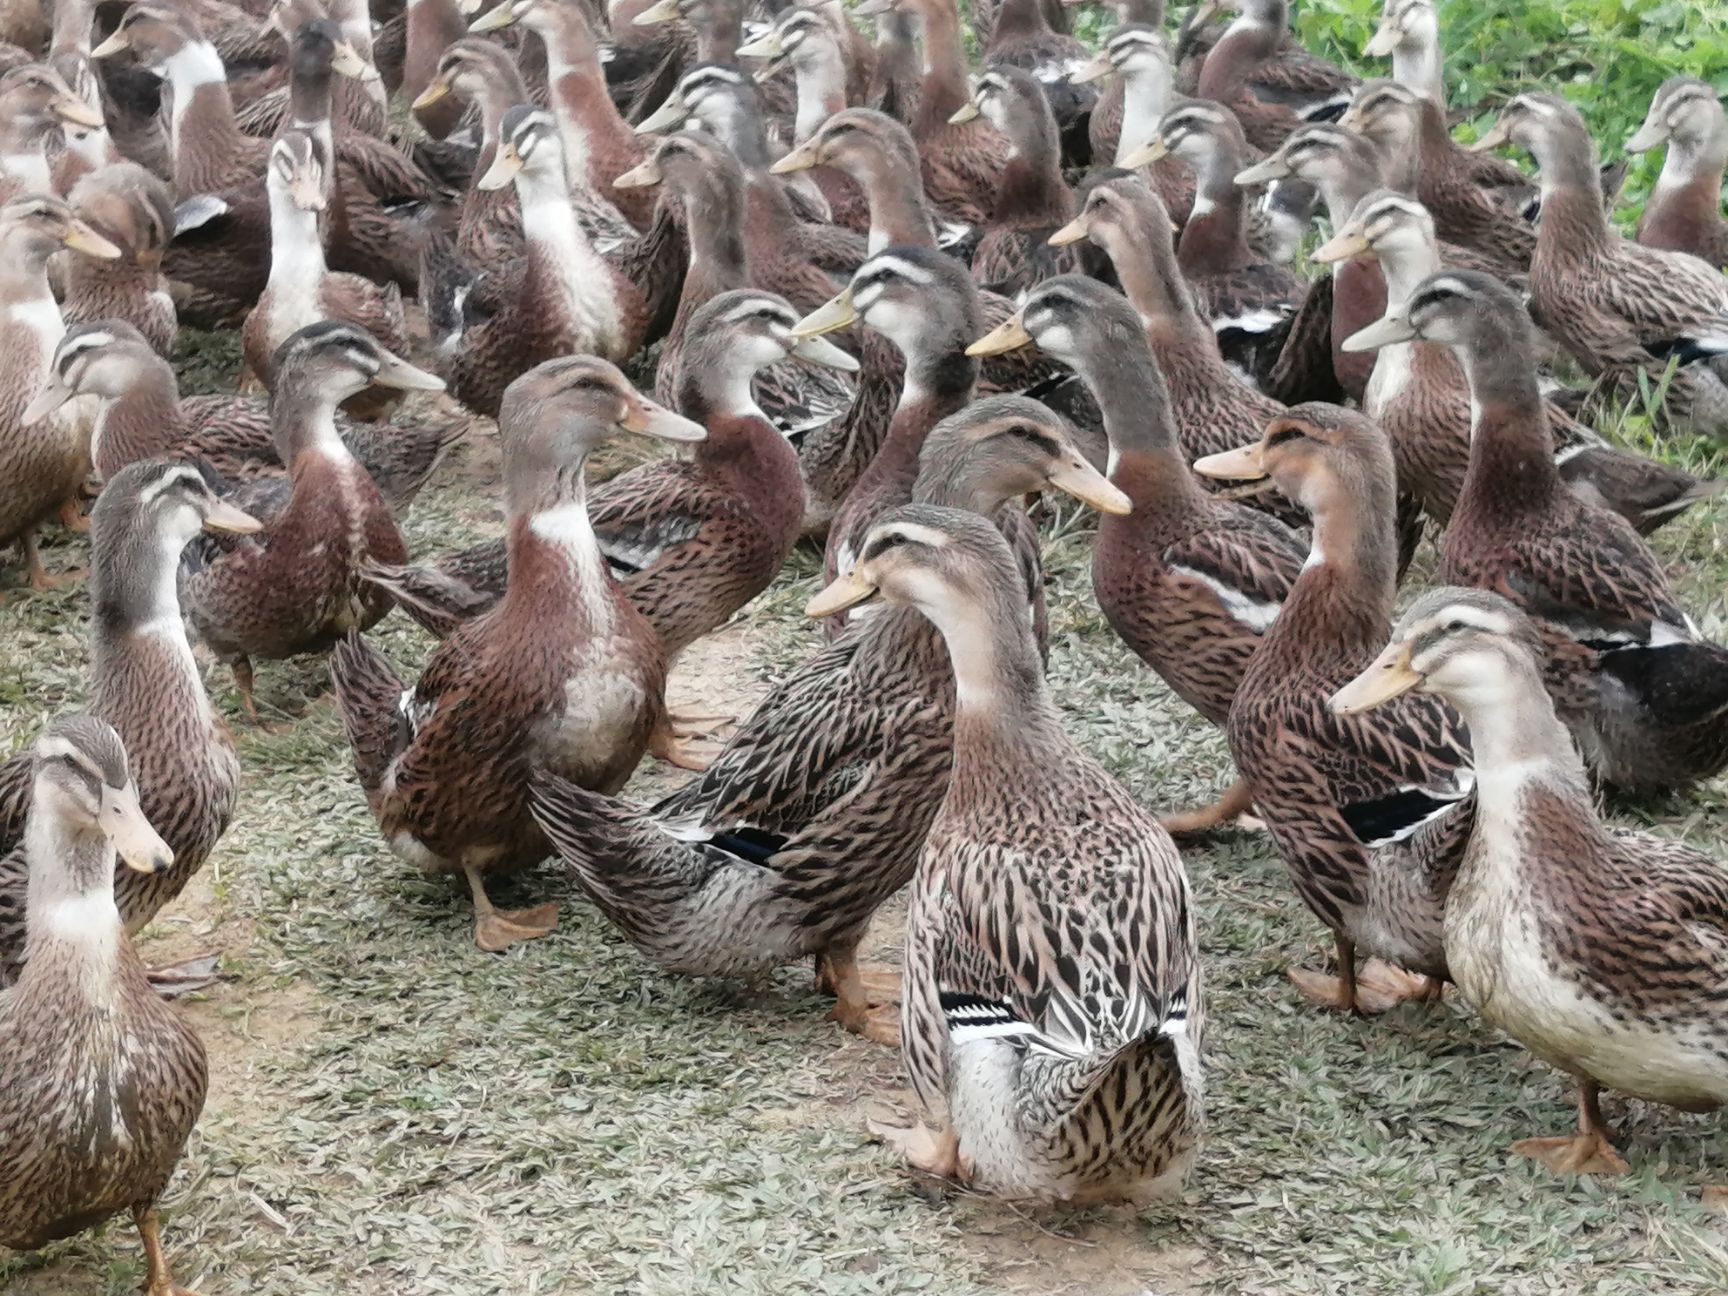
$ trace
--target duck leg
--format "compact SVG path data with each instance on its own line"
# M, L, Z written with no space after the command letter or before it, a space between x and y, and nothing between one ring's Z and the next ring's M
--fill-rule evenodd
M197 1296L197 1294L174 1283L159 1236L160 1223L158 1213L154 1207L141 1205L133 1207L133 1217L144 1248L147 1266L147 1276L142 1296Z
M1629 1172L1629 1166L1613 1147L1611 1134L1601 1113L1599 1102L1600 1086L1593 1080L1579 1077L1576 1083L1579 1127L1576 1136L1526 1139L1512 1145L1512 1153L1537 1159L1556 1174L1620 1175Z
M85 569L72 569L56 575L50 575L43 564L34 531L25 532L20 541L28 573L29 584L32 590L39 593L47 592L69 583L83 578L87 573Z
M678 733L671 716L664 716L651 735L646 748L649 754L678 768L696 772L704 772L723 748L717 744L700 741L692 735Z
M187 994L210 987L221 979L220 954L210 953L161 968L148 969L146 976L151 986L162 999L169 1000L177 999Z
M474 936L477 947L489 952L500 952L519 942L546 936L556 927L558 905L554 902L524 910L498 910L486 894L480 870L465 864L463 870L470 886L475 912Z
M1164 816L1159 821L1172 836L1183 836L1200 834L1233 822L1248 814L1252 808L1252 795L1245 780L1239 776L1213 804L1195 810Z
M254 694L255 679L253 669L248 657L240 656L231 665L231 672L240 697L243 709L253 725L259 728L265 727L257 710Z
M77 497L67 499L62 503L57 513L57 519L63 526L77 534L88 534L91 524L88 514L84 511L81 500Z
M828 1018L849 1032L878 1043L895 1047L900 1043L898 1011L893 1005L899 994L899 977L895 974L871 973L868 980L857 965L856 948L829 950L818 957L817 981L835 994L836 1003ZM892 987L892 994L881 993Z
M1436 997L1441 987L1434 979L1410 972L1378 959L1369 959L1357 970L1353 942L1341 933L1335 933L1338 973L1335 977L1310 969L1291 969L1289 975L1305 998L1321 1006L1358 1015L1377 1015L1409 1000L1430 1000Z
M963 1182L970 1177L970 1166L960 1153L958 1133L947 1123L935 1132L917 1122L906 1128L872 1120L867 1122L868 1129L888 1146L901 1154L911 1168L937 1177Z

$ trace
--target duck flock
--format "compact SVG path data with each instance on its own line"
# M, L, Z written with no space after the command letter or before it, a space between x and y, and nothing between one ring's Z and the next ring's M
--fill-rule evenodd
M217 977L215 958L147 970L131 942L209 860L236 810L243 769L202 672L226 663L251 724L255 667L312 653L327 658L358 782L389 851L468 890L478 948L498 954L555 929L558 905L499 909L488 881L552 858L640 955L672 973L748 979L808 959L841 1027L900 1051L924 1120L878 1131L916 1169L1000 1198L1085 1204L1177 1192L1205 1139L1206 981L1179 841L1258 822L1338 953L1333 969L1293 969L1295 990L1321 1008L1366 1015L1454 992L1576 1087L1578 1129L1511 1145L1561 1174L1627 1171L1598 1102L1604 1089L1694 1112L1728 1101L1728 870L1684 842L1604 826L1602 801L1687 793L1728 766L1728 649L1704 637L1645 538L1722 488L1666 461L1668 436L1728 434L1728 123L1709 84L1671 78L1620 152L1666 151L1633 239L1616 224L1618 177L1574 106L1536 88L1508 99L1473 147L1453 139L1434 0L1388 0L1358 77L1295 43L1285 0L1209 0L1167 23L1164 0L1118 0L1101 52L1081 46L1057 0L769 0L373 0L10 0L0 28L0 540L20 547L19 598L85 576L89 710L57 716L0 770L0 1244L28 1251L129 1212L142 1238L149 1296L176 1296L155 1211L205 1102L206 1053L172 999ZM1108 624L1175 695L1227 735L1237 778L1214 805L1147 811L1073 741L1044 684L1049 633L1039 528L1060 493L1096 511L1092 592ZM829 637L746 717L675 715L664 700L669 663L764 591L803 541L822 547L825 584L807 606ZM505 534L458 553L410 553L398 524L455 443L496 421ZM239 330L247 394L182 397L172 359L179 328ZM907 889L904 972L859 966L871 917ZM408 680L366 634L397 609L440 641ZM664 443L665 454L588 488L587 458L620 438ZM657 805L618 797L645 754L692 772ZM35 537L55 525L90 531L89 574L52 570ZM1631 408L1656 431L1655 456L1605 438ZM1425 532L1437 556L1426 588L1401 587Z

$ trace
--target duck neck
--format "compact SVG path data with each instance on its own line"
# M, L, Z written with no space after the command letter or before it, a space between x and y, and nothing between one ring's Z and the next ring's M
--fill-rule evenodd
M49 48L51 59L65 55L88 55L92 49L90 38L94 17L94 4L89 0L56 0L52 7L52 22Z
M1400 245L1382 250L1377 256L1387 288L1387 306L1389 310L1400 309L1406 305L1422 282L1441 271L1441 261L1438 248L1433 241L1425 239L1418 244L1411 246Z
M101 831L74 828L52 812L29 814L25 826L25 856L34 864L27 873L26 964L21 980L24 986L54 977L57 991L75 995L87 1006L104 1006L114 1000L125 935L114 894L115 852ZM79 1024L77 1017L67 1017L62 1024L69 1028Z
M932 248L937 246L934 225L923 195L922 182L915 168L887 155L877 155L856 178L866 198L869 214L867 253L873 256L890 246L910 245Z
M908 488L916 481L920 456L928 433L937 423L964 408L973 398L979 371L979 360L964 355L962 341L950 346L907 354L902 390L888 432L865 474L874 480L889 477L903 481Z
M1073 197L1061 174L1060 151L1053 121L1046 113L1025 137L1014 139L1014 151L1002 172L998 188L994 219L997 224L1011 228L1041 229L1065 224L1073 212Z
M1392 55L1392 79L1423 96L1427 100L1443 111L1446 103L1443 69L1443 58L1437 39L1402 41L1394 49Z
M1135 502L1134 518L1146 507L1146 516L1167 516L1171 510L1196 505L1202 496L1179 444L1171 408L1169 389L1143 337L1128 337L1115 346L1090 348L1086 354L1064 358L1076 369L1100 406L1109 447L1111 479Z
M34 308L28 319L46 348L45 355L50 355L64 335L64 324L51 290L47 272L47 254L33 249L21 255L12 254L0 255L0 302L15 310L20 307Z
M557 286L572 313L586 315L582 305L611 290L612 272L607 262L595 251L575 215L563 168L555 166L548 168L525 168L515 179L532 273L544 284Z
M46 145L49 128L28 119L14 118L10 120L0 117L0 175L18 184L20 193L57 193L46 153Z
M104 404L96 420L91 443L91 459L103 478L110 478L123 467L139 460L167 455L184 442L186 428L173 369L167 361L153 355L144 364L144 370L123 394Z
M1242 267L1252 263L1254 258L1249 249L1242 215L1245 191L1234 183L1238 160L1231 149L1219 147L1201 175L1192 211L1183 228L1177 254L1179 267L1188 274L1209 274Z
M1507 672L1448 693L1447 701L1458 711L1469 729L1480 815L1485 822L1520 823L1524 820L1524 794L1531 783L1543 783L1566 800L1589 806L1593 800L1583 762L1567 729L1557 717L1535 662L1525 655L1506 661ZM1465 868L1481 862L1474 851Z
M458 0L408 0L405 18L406 29L402 93L412 101L432 82L444 51L466 34L467 24Z
M742 42L743 5L729 0L709 0L702 19L694 23L697 37L697 61L701 63L717 62L732 65L737 64L737 50Z
M1169 240L1169 233L1148 231L1142 223L1141 228L1113 231L1105 246L1126 299L1136 311L1153 343L1178 342L1187 345L1205 338L1212 339L1211 351L1217 352L1213 330L1200 317Z
M1330 497L1312 506L1313 522L1310 551L1272 633L1311 636L1323 626L1331 656L1354 671L1381 648L1390 629L1396 593L1397 547L1392 493L1362 501L1344 499L1335 483Z
M358 467L357 462L337 431L335 420L335 403L321 397L304 395L296 391L289 375L278 373L270 408L273 441L280 460L289 467L290 479L297 478L305 465L321 460L341 468Z
M936 0L922 9L922 36L924 56L924 69L916 121L913 128L914 138L923 139L940 131L952 116L971 96L966 70L957 9L949 0Z
M802 143L810 138L826 120L846 107L846 68L838 46L823 41L797 61L794 68L797 98L794 126L794 142Z
M1607 245L1615 236L1611 229L1602 193L1595 147L1587 134L1569 124L1565 129L1548 133L1533 150L1540 174L1542 217L1538 229L1538 243L1565 250L1569 257Z
M226 184L248 142L236 123L232 99L224 65L214 45L205 40L191 41L168 59L164 70L170 104L168 130L177 197L183 199L201 193L218 191Z
M317 211L304 210L282 186L272 184L269 195L271 222L271 258L268 285L277 294L286 294L297 297L314 291L326 273L326 264Z
M291 126L312 132L318 137L321 145L328 146L331 133L333 69L328 60L309 50L306 56L296 58L292 69L289 87L289 117Z
M612 582L586 507L585 453L528 483L513 480L507 487L507 503L512 519L506 542L510 577L505 597L506 603L542 605L555 595L557 607L575 610L577 621L587 634L610 627L616 611Z
M1728 166L1728 126L1719 125L1707 139L1670 140L1659 176L1648 200L1640 225L1640 235L1647 238L1653 230L1675 229L1678 239L1684 240L1684 232L1710 228L1722 221L1720 205L1725 170ZM1675 246L1665 240L1656 246Z
M1382 175L1378 172L1369 175L1362 169L1351 166L1329 168L1326 176L1317 183L1331 225L1334 230L1342 229L1365 196L1382 185Z
M1044 14L1040 0L1002 0L997 10L991 32L989 45L993 47L1019 40L1035 39L1052 35L1052 30Z
M1041 661L1034 638L1024 587L1017 582L992 582L979 601L952 602L926 612L947 644L954 675L956 703L954 754L957 772L967 765L1037 764L1048 745L1040 741L1062 733L1060 721L1044 687Z
M1151 71L1137 71L1123 77L1123 115L1121 132L1114 161L1119 168L1131 154L1149 144L1157 134L1159 125L1169 108L1171 97L1171 84L1167 74Z
M1470 457L1464 491L1515 489L1520 498L1544 498L1561 487L1552 455L1552 441L1529 340L1504 331L1495 331L1455 350L1469 382L1472 420Z
M594 187L614 177L595 175L596 164L610 159L637 158L642 153L641 142L621 116L608 91L601 64L589 37L578 38L558 33L545 36L551 99L566 160L566 169L573 184Z
M745 234L747 199L742 177L733 172L728 175L715 175L706 192L686 194L684 209L688 259L682 300L694 308L721 292L748 286L750 272Z
M1279 4L1265 6L1267 13L1244 12L1232 22L1207 56L1200 73L1196 94L1197 98L1228 102L1241 90L1252 73L1276 51L1284 35L1287 20L1285 6Z

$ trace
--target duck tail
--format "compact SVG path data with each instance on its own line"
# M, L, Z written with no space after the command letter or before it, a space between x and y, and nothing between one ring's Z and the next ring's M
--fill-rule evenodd
M412 740L412 727L403 707L405 686L389 663L355 630L335 646L331 658L331 673L337 701L361 786L370 795L380 789L389 767Z

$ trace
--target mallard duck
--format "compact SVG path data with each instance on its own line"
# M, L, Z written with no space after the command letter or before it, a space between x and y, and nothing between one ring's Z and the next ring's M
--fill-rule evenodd
M1631 383L1640 372L1659 382L1670 360L1681 366L1665 387L1665 414L1672 420L1692 423L1701 431L1728 429L1728 382L1702 359L1728 352L1728 280L1719 270L1687 254L1646 247L1619 236L1610 223L1600 198L1596 147L1579 112L1557 95L1529 92L1510 100L1494 127L1474 147L1485 151L1513 142L1536 158L1543 184L1542 216L1529 281L1531 315L1590 373L1610 383Z
M265 290L246 320L241 335L247 371L267 388L274 382L273 357L290 335L323 319L350 322L372 334L388 350L399 353L408 349L401 293L393 282L381 285L360 275L333 272L326 263L319 223L325 208L323 154L313 133L291 129L280 136L271 147L267 177L272 229L271 268ZM353 417L386 419L400 400L400 391L373 392L352 397L346 409Z
M91 711L126 739L142 809L170 848L172 861L147 875L121 869L114 878L114 895L128 933L140 932L196 876L226 829L236 804L240 770L233 742L207 697L183 623L174 579L182 550L202 529L246 534L258 531L258 521L218 498L193 466L153 461L128 467L108 482L92 513L92 618L90 648ZM26 955L27 869L23 815L29 799L31 758L27 751L0 765L0 986L14 981ZM190 964L161 978L183 990L205 981Z
M1109 83L1092 118L1092 148L1096 166L1109 157L1117 168L1129 169L1128 160L1146 151L1158 137L1159 127L1171 107L1174 74L1168 42L1156 26L1135 24L1117 27L1096 60L1073 75L1084 80L1109 79ZM1177 223L1186 222L1196 194L1194 168L1166 151L1166 155L1146 165L1145 173ZM1102 115L1114 96L1118 108L1113 126Z
M62 313L67 325L119 318L136 327L162 356L170 355L178 327L177 313L160 266L175 229L175 210L172 194L164 182L133 162L116 162L87 173L71 190L67 200L77 215L122 252L116 259L73 257L65 259Z
M922 1105L941 1121L938 1131L877 1129L903 1150L913 1166L997 1195L1080 1202L1174 1192L1187 1174L1202 1123L1200 1052L1204 1019L1193 911L1180 858L1168 835L1066 733L1045 688L1026 616L1022 581L1000 532L983 519L957 510L910 504L890 511L868 532L858 566L812 599L809 612L819 616L874 596L927 617L946 641L956 686L952 774L919 861L908 916L901 1036L904 1061Z
M1019 317L973 345L977 352L1030 341L1077 371L1097 398L1109 437L1112 482L1134 502L1132 514L1101 519L1093 559L1093 592L1112 629L1183 699L1214 724L1224 725L1242 672L1302 566L1307 545L1283 524L1242 503L1207 495L1187 466L1196 453L1180 436L1171 397L1140 320L1124 298L1097 282L1068 275L1048 281L1029 294ZM1165 819L1170 831L1197 833L1247 811L1248 789L1239 781L1211 808ZM1189 430L1195 445L1216 446L1230 426L1200 425Z
M397 90L410 102L416 122L434 139L446 139L456 130L464 115L464 104L441 94L426 98L428 90L441 79L444 61L450 49L464 40L469 24L459 0L421 0L406 8L402 76ZM513 99L509 103L522 102L526 96Z
M573 353L593 354L620 362L634 355L645 339L652 311L642 289L587 240L571 209L563 154L553 117L544 110L521 104L505 115L503 144L479 187L500 188L514 181L522 214L527 255L492 272L501 281L472 287L465 298L460 287L447 282L427 285L430 296L457 304L455 318L439 318L438 347L448 369L451 392L474 412L496 417L504 389L517 376L550 358ZM478 297L491 308L482 317Z
M848 1029L885 1043L898 1039L894 1023L880 1005L886 980L859 972L855 950L875 909L907 883L946 784L954 701L951 669L933 628L909 611L887 610L862 622L778 683L702 776L650 809L638 810L550 777L537 780L531 802L536 818L592 898L644 954L671 970L705 975L751 975L809 955L816 959L820 981L840 1000L832 1017ZM991 396L949 417L931 433L914 492L919 499L976 511L1023 538L1025 514L1004 506L1027 492L1055 487L1106 510L1122 511L1128 503L1079 456L1062 420L1036 401ZM1019 616L1043 581L1034 543L1020 546Z
M0 199L9 199L25 193L58 193L45 149L49 138L59 124L101 125L100 115L83 101L54 69L42 63L30 62L8 69L0 79Z
M91 716L66 716L56 720L36 743L28 851L30 880L29 963L17 986L0 997L0 1034L8 1043L0 1062L0 1245L27 1251L81 1232L129 1209L145 1248L148 1296L176 1296L174 1286L161 1244L156 1208L203 1108L207 1084L206 1052L196 1033L150 987L114 903L116 859L145 875L170 866L173 855L142 812L124 746L109 725Z
M387 93L373 55L374 31L370 0L272 0L260 36L284 41L290 49L288 84L248 96L240 122L249 133L270 137L295 121L293 56L295 46L307 28L317 23L327 27L331 36L352 51L354 72L333 100L334 117L343 128L380 141L389 128Z
M927 196L944 217L979 227L987 222L999 177L1008 160L1006 140L980 121L953 123L952 118L971 99L956 0L864 0L853 11L860 16L873 16L903 9L916 20L923 49L923 71L916 110L907 124L917 144Z
M1337 66L1288 41L1289 0L1206 0L1189 22L1201 24L1223 9L1238 14L1206 56L1195 90L1196 97L1226 105L1240 118L1247 138L1258 148L1271 151L1303 121L1326 120L1336 116L1349 101L1356 79Z
M1469 470L1441 545L1440 576L1446 583L1477 586L1509 596L1537 620L1549 650L1549 685L1591 768L1608 783L1634 793L1664 791L1708 777L1728 764L1728 728L1720 714L1728 704L1728 650L1704 640L1676 601L1660 562L1622 517L1564 487L1553 460L1534 359L1533 327L1518 294L1488 274L1445 270L1417 286L1406 307L1351 338L1350 347L1368 349L1419 338L1452 346L1469 379L1472 416Z
M1077 256L1067 248L1051 248L1048 236L1073 216L1075 200L1062 175L1058 127L1038 81L1028 72L1012 67L992 65L978 80L970 102L955 114L965 120L981 116L1011 143L1011 158L1001 172L989 223L972 257L972 272L977 281L1009 297L1024 291L1044 278L1080 268ZM1015 4L1032 4L1035 0L1011 0Z
M251 658L275 659L324 650L353 630L371 627L390 607L389 598L360 577L367 563L404 563L407 553L395 521L373 480L335 432L335 407L371 383L410 390L443 390L442 381L407 364L353 324L324 321L292 336L275 358L276 386L271 399L271 425L280 459L288 466L290 495L262 532L229 546L202 544L189 547L181 576L182 601L189 621L215 655L231 665L244 708L256 723Z
M1458 987L1485 1019L1575 1079L1580 1127L1576 1136L1525 1139L1511 1148L1561 1173L1625 1173L1598 1102L1604 1087L1688 1111L1714 1110L1728 1101L1728 1029L1721 1006L1728 994L1728 873L1719 861L1676 841L1606 827L1598 815L1585 767L1544 686L1544 634L1515 604L1480 589L1444 588L1428 592L1405 613L1380 657L1329 701L1334 711L1352 716L1417 690L1457 706L1469 728L1478 776L1476 824L1445 905L1445 934L1450 968Z
M1089 119L1099 95L1091 84L1073 79L1072 73L1084 67L1091 58L1088 48L1062 28L1053 27L1046 10L1053 8L1060 12L1059 0L1001 0L981 56L986 68L1014 68L1026 73L1045 98L1058 132L1058 156L1071 155L1082 161L1089 159Z
M1433 0L1386 0L1380 21L1373 36L1363 48L1363 56L1371 58L1390 57L1392 61L1392 79L1429 99L1443 111L1447 102L1439 35L1438 17Z
M47 275L48 258L63 247L95 257L117 258L121 251L77 218L64 201L47 195L25 195L0 206L0 365L0 544L17 541L22 548L32 589L41 591L59 582L43 568L33 535L38 527L75 498L88 468L88 420L82 410L64 410L53 418L27 422L24 416L30 401L46 380L53 352L65 330L60 310L51 293Z
M354 631L336 648L331 671L360 782L387 843L400 858L427 869L465 875L474 901L476 945L493 952L548 933L556 923L555 903L520 912L498 911L486 895L484 875L523 868L544 857L549 847L527 812L530 770L541 768L603 793L616 792L649 748L676 756L664 707L665 656L652 629L610 577L587 516L583 478L585 459L599 444L625 431L673 442L700 441L703 428L641 397L615 367L593 356L544 362L511 384L502 407L510 582L501 602L487 614L459 628L439 647L412 688Z
M246 493L246 502L272 512L287 500L287 472L273 439L268 402L258 398L220 393L180 398L174 370L133 327L119 320L100 320L70 328L55 352L48 381L25 412L27 420L41 420L75 397L90 397L98 404L90 441L91 460L99 476L111 478L128 464L150 458L202 460L228 485L268 479L281 489ZM357 423L338 416L336 432L373 479L386 502L398 515L407 509L446 451L467 432L467 423L434 420L398 426Z
M1198 472L1230 480L1269 479L1313 514L1313 541L1307 559L1238 685L1226 726L1232 754L1300 896L1335 935L1339 975L1292 969L1291 977L1310 1001L1348 1011L1377 1012L1434 990L1431 979L1447 976L1441 907L1473 821L1473 778L1465 729L1455 712L1431 698L1408 697L1397 711L1370 717L1342 717L1328 708L1325 700L1374 658L1390 629L1395 594L1394 467L1385 434L1362 416L1334 406L1310 403L1272 421L1258 444L1197 461ZM1358 949L1373 957L1362 969L1354 964Z
M1388 186L1416 196L1431 213L1439 237L1475 251L1484 261L1482 268L1494 268L1506 275L1527 274L1536 245L1536 230L1520 211L1526 195L1489 192L1470 165L1486 155L1473 154L1452 139L1441 104L1394 80L1377 80L1364 83L1338 125L1359 133L1377 145L1386 164L1382 175Z
M917 19L913 13L895 8L889 8L876 16L875 66L864 105L909 126L917 119L923 75L917 41Z
M1365 393L1364 409L1391 437L1401 490L1417 498L1425 514L1444 528L1463 485L1470 456L1471 413L1468 379L1447 346L1418 340L1380 347ZM1684 470L1614 448L1550 401L1543 408L1553 440L1553 458L1563 481L1575 492L1617 512L1642 533L1649 534L1699 500L1722 491L1723 482L1701 480ZM1387 189L1368 194L1349 221L1311 259L1325 264L1367 252L1379 261L1388 287L1388 313L1402 313L1416 287L1442 269L1433 220L1420 202Z
M1640 217L1636 239L1645 247L1690 253L1719 269L1728 268L1728 221L1724 220L1720 205L1724 169L1728 164L1728 118L1714 90L1704 81L1687 77L1671 77L1660 85L1642 127L1626 142L1628 153L1642 153L1666 145L1662 170Z
M822 339L793 340L790 332L798 316L783 299L754 290L735 290L718 295L693 314L687 364L681 370L678 410L706 427L708 435L687 458L658 460L614 477L592 494L587 509L602 554L624 594L652 625L670 662L691 643L719 627L772 582L801 533L805 514L797 453L754 403L750 381L752 371L790 359L846 370L857 362ZM429 565L374 570L371 574L415 620L440 637L497 601L507 589L507 542L487 542Z

